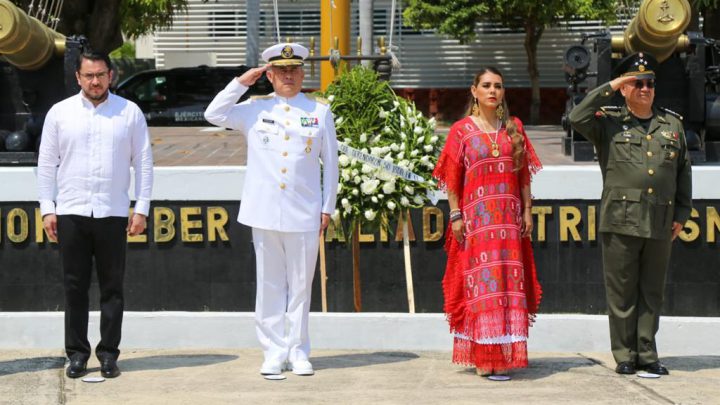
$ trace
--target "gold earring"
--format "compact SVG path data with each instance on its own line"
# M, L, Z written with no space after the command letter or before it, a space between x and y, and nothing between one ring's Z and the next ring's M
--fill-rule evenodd
M475 97L474 100L472 110L472 112L471 112L473 116L479 116L480 112L480 110L477 99Z
M497 109L496 110L496 115L498 119L503 119L504 117L504 109L502 105L498 105Z

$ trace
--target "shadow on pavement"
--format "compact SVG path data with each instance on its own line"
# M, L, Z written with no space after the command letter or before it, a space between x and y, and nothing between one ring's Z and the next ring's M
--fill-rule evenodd
M418 354L407 352L376 352L372 353L362 353L339 355L316 357L312 357L311 361L315 370L333 369L337 369L359 367L374 365L394 363L408 361L419 358Z
M671 374L673 370L684 371L696 371L708 369L720 369L720 356L713 356L709 355L707 356L683 356L661 357L660 361L670 370Z
M528 368L511 370L509 373L513 380L537 380L545 378L558 373L564 373L576 368L591 367L602 363L581 357L544 357L542 358L534 358L529 360ZM476 369L473 367L464 369L458 373L476 374Z
M64 357L39 357L35 358L30 358L0 361L0 377L2 376L19 373L44 371L54 369L61 369L64 367L65 359Z
M128 371L161 370L190 367L197 367L222 363L235 360L239 357L234 355L214 354L195 354L179 355L160 355L136 358L122 359L118 360L118 366L123 372Z

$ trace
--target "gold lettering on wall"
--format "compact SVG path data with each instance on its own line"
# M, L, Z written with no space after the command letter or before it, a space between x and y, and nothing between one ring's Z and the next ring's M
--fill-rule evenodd
M537 241L541 242L546 241L546 222L545 215L552 215L552 206L533 206L532 209L532 214L538 216L537 223Z
M133 236L128 235L127 238L128 243L146 243L147 241L147 223L146 225L146 229L141 233L137 235ZM131 208L129 210L129 215L131 219L132 217L135 209Z
M9 210L7 217L6 224L7 236L10 241L14 243L22 243L28 238L29 230L29 221L28 214L23 209L17 208ZM19 229L16 228L16 223L19 219Z
M189 218L191 215L196 216L201 215L201 207L181 207L180 210L181 234L181 240L184 242L202 242L204 238L202 233L191 233L191 230L202 229L202 220L192 220Z
M713 243L716 241L716 231L720 230L720 216L717 211L714 207L708 206L706 209L706 217L707 223L706 227L707 239L708 242Z
M588 205L588 241L596 241L596 207L593 205Z
M568 241L568 231L572 236L574 241L582 241L577 227L580 223L582 218L580 210L578 208L570 206L560 206L559 208L560 226L560 241Z
M428 242L436 241L440 240L443 235L444 229L444 218L442 210L436 207L423 207L423 241ZM431 232L432 218L435 218L436 228L435 232Z
M399 242L403 241L404 234L403 229L403 219L398 218L398 222L395 235L395 242ZM411 218L407 210L403 217L404 218L409 218L408 225L409 241L415 241L416 239L414 230Z
M211 242L216 242L218 235L221 241L228 241L229 238L226 232L225 227L228 221L228 211L223 207L207 207L207 224L208 240Z
M696 222L691 219L687 219L689 220L685 223L683 231L679 235L680 239L685 242L690 242L696 240L700 235L700 228L697 222ZM694 208L692 208L690 218L699 218L699 212Z
M170 208L164 207L155 207L153 210L153 221L154 241L157 243L165 243L174 239L176 234L174 223L175 219L175 213Z

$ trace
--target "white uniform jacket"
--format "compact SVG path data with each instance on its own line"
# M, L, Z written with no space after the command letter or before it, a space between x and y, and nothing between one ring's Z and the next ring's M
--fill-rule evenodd
M257 228L285 232L307 232L320 230L321 213L332 214L335 209L338 179L338 156L336 135L333 116L329 106L301 93L291 98L280 97L274 94L249 99L239 104L235 103L249 89L234 79L212 101L205 112L205 119L216 126L240 130L247 138L248 152L246 176L238 218L238 222ZM321 183L321 167L322 160L322 188Z

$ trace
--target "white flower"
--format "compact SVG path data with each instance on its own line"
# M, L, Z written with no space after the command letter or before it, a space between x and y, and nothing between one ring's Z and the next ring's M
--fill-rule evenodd
M379 118L387 118L389 114L384 110L382 108L378 114Z
M407 207L409 205L409 201L404 195L402 198L401 196L400 204L405 207Z
M362 173L366 174L371 173L374 169L372 166L365 164L364 163L361 169Z
M380 199L383 199L384 197L384 195L383 194L379 194L376 196Z
M411 157L416 157L419 153L419 151L417 150L413 150L410 154Z
M414 133L417 135L421 134L423 131L423 129L421 127L417 126L414 129Z
M417 205L422 205L424 203L423 199L420 195L416 195L413 199L414 204Z
M430 143L433 144L435 144L438 140L439 139L438 136L432 136L430 139Z
M388 134L392 133L391 127L390 129L388 126L385 126L383 129L384 132Z
M378 198L376 196L372 196L371 199L372 202L374 203L378 203Z
M347 198L343 198L341 201L341 205L345 208L346 208L350 207L349 200Z
M405 120L403 116L400 116L400 124L401 128L405 126Z
M364 153L368 154L369 152L370 151L366 148L362 148L361 151Z
M361 189L363 193L364 194L369 195L375 193L379 184L380 184L380 180L375 179L373 180L369 180L365 182L361 185Z
M370 154L373 156L377 157L381 157L382 155L383 148L379 147L371 147L370 150Z
M334 95L329 95L327 99L331 102L334 101L335 97Z
M391 211L396 209L396 205L393 201L389 201L387 202L387 206Z
M403 168L408 168L409 162L408 160L401 160L401 161L397 163L397 165Z
M343 172L341 176L345 182L349 182L350 180L350 175L344 171Z
M399 107L400 104L397 100L393 100L393 104L395 108Z
M415 165L415 164L411 162L408 167L408 169L412 171L413 169L414 171Z
M340 210L338 209L337 208L331 216L331 219L335 222L337 222L339 220L340 216Z
M363 133L362 132L359 139L361 143L366 143L367 141L367 134Z
M364 214L365 218L370 221L374 220L376 216L377 213L375 211L371 210L366 210Z
M411 107L411 106L408 105L406 108L406 111L407 115L412 115L413 111Z
M434 128L436 124L436 119L433 117L428 120L428 125L432 128Z
M414 188L412 186L408 185L407 184L404 188L404 191L409 194L413 194L414 192Z
M379 170L376 175L376 177L380 180L385 181L389 181L393 179L394 177L394 175L390 173L385 170Z
M425 152L432 152L433 150L433 146L431 145L425 145L423 149L424 149Z
M359 192L357 188L356 188L352 190L352 195L354 196L358 196L359 194Z
M358 176L359 173L357 169L352 169L351 174L353 176Z
M404 154L405 152L403 151L401 152L397 155L398 160L399 159L400 160L404 159Z
M430 162L430 157L428 156L422 156L420 159L421 163L426 164Z
M395 182L393 181L388 181L390 182L385 182L382 187L382 189L383 193L388 194L392 194L395 190Z
M391 144L390 147L391 151L396 152L401 148L395 143Z
M400 135L403 140L407 139L407 135L405 133L401 133Z
M346 155L343 154L338 157L338 161L341 167L345 167L349 165L350 163L350 158Z
M356 184L360 184L361 182L361 177L356 175L353 179L353 182ZM353 192L354 195L358 195L355 192L358 190L356 189L354 189Z
M335 123L336 125L340 125L343 121L345 119L341 116L335 119Z
M350 214L352 210L353 209L349 206L345 207L344 208L345 213Z

